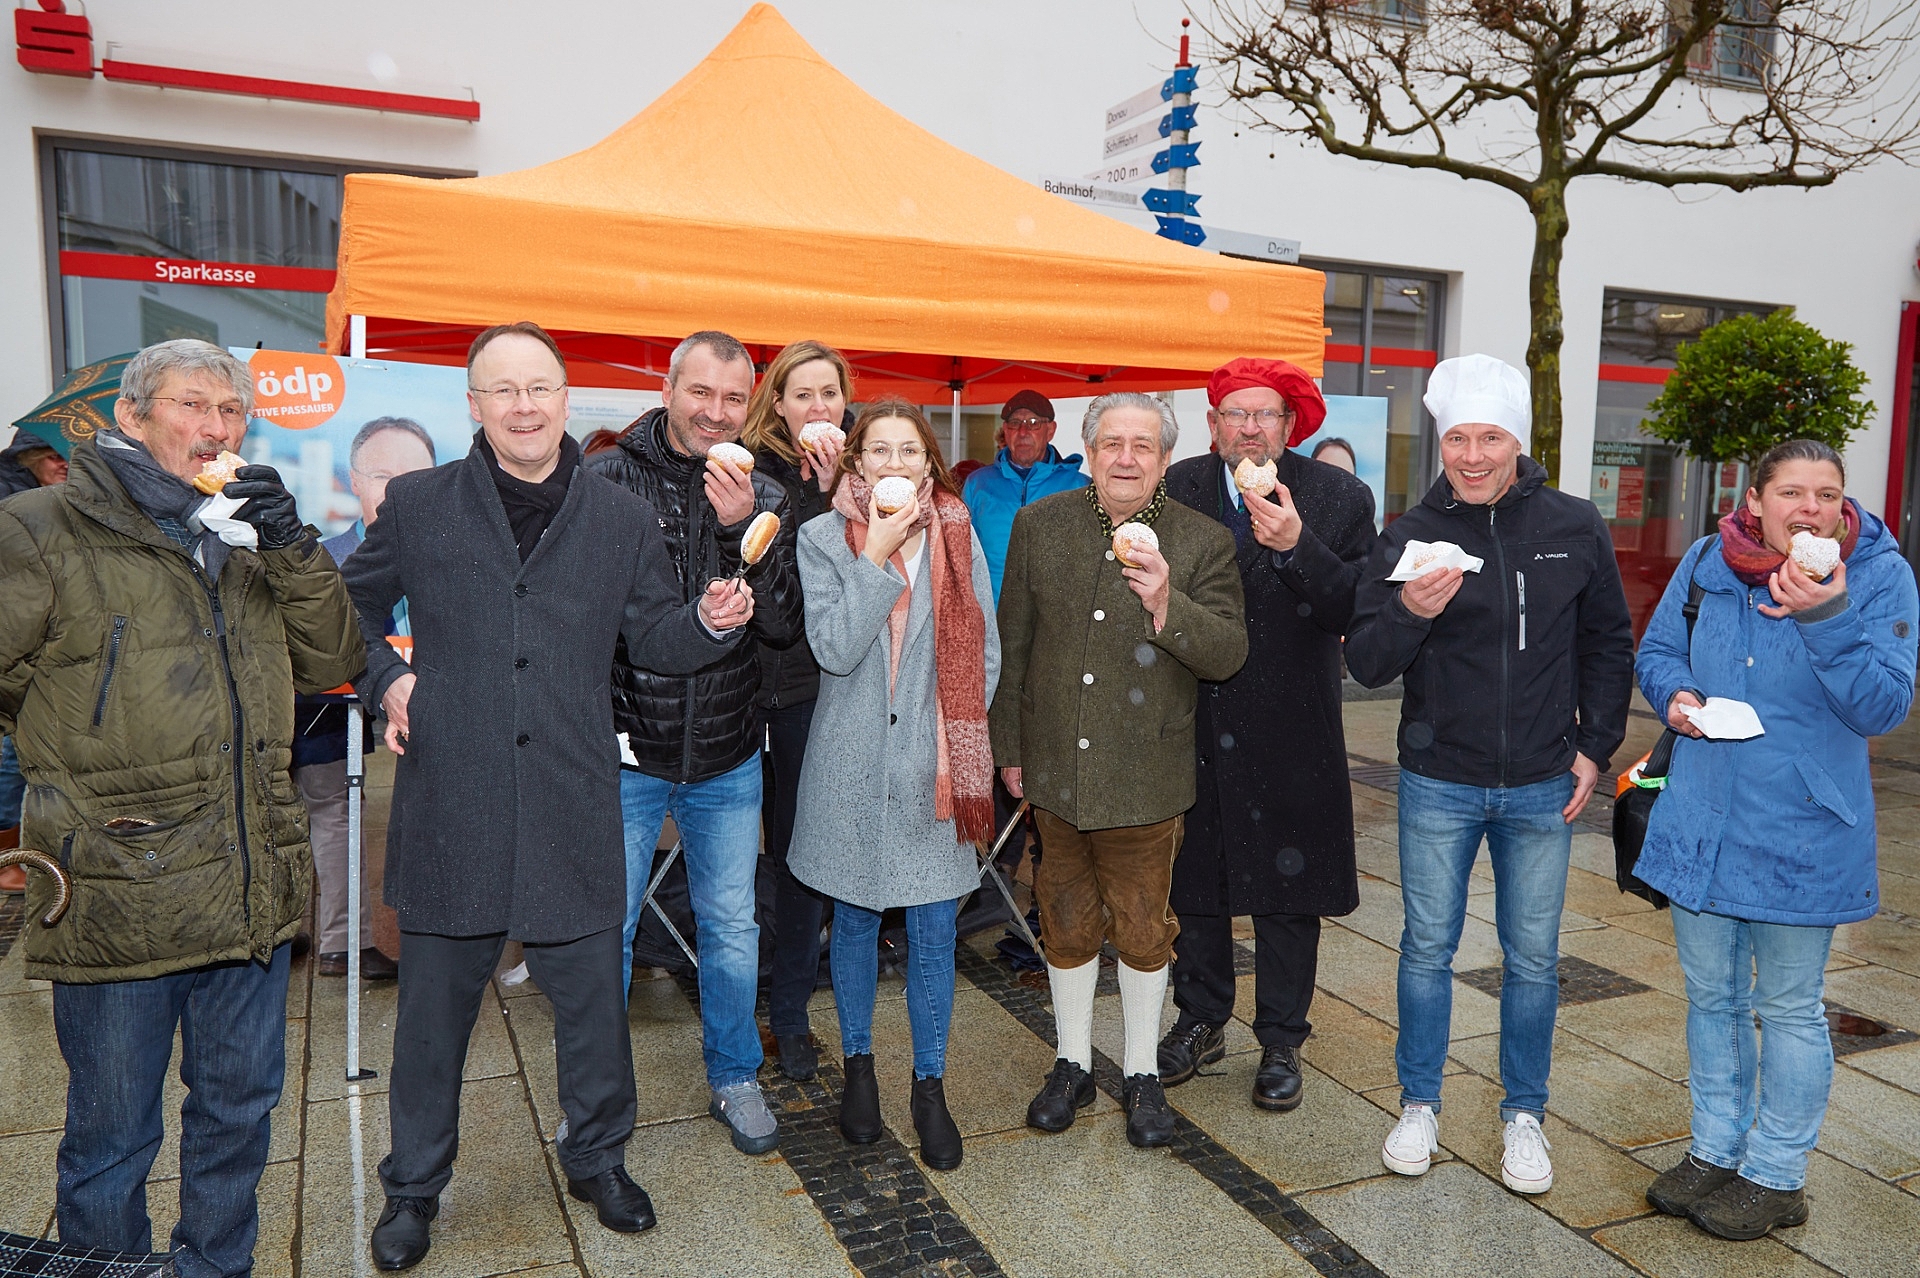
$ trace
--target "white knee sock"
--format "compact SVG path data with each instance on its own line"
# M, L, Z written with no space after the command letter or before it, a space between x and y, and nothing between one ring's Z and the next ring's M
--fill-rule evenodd
M1164 965L1151 972L1136 971L1123 960L1118 965L1119 986L1124 1025L1124 1074L1129 1077L1143 1074L1158 1077L1157 1048L1168 977L1168 967Z
M1091 1036L1093 1005L1099 972L1099 962L1096 958L1074 968L1047 966L1055 1016L1059 1055L1089 1072L1092 1068Z

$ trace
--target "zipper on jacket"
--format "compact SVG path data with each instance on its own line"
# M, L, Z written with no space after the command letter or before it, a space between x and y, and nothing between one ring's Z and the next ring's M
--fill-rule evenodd
M1510 743L1509 721L1511 697L1511 669L1510 650L1501 643L1500 737L1498 783L1500 788L1506 788L1509 762ZM1505 574L1504 550L1497 532L1497 509L1489 504L1489 530L1500 574ZM1510 607L1507 593L1501 590L1502 632L1507 630Z
M1527 630L1526 581L1524 572L1516 572L1518 608L1518 634L1517 651L1525 651L1527 646Z
M697 600L704 591L705 583L701 582L696 586L695 540L704 538L706 512L710 509L705 500L704 489L697 476L689 484L689 509L682 550L684 567L682 573L683 591ZM692 775L694 762L694 736L697 700L697 675L689 675L685 681L685 716L683 730L683 757L679 779L683 782Z
M229 697L233 735L231 746L235 799L235 821L238 847L241 855L243 878L243 915L251 935L251 867L245 820L244 726L242 710L229 648L227 627L221 602L216 588L196 563L194 570L209 598L213 620L213 626Z
M101 726L129 618L123 615L114 615L106 655L104 673L92 719L92 726L96 728Z

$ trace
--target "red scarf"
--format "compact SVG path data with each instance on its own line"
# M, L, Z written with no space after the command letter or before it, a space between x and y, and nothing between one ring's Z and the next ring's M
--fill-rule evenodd
M917 494L921 512L913 528L926 532L935 648L936 820L954 820L961 841L983 843L993 838L992 762L985 695L985 616L973 592L970 517L964 502L925 478ZM856 556L863 554L868 532L869 485L859 475L848 475L834 490L833 508L845 517L845 541ZM889 613L890 697L901 659L912 588L901 592ZM905 564L897 549L889 560L906 580Z
M1760 519L1743 502L1720 520L1721 553L1730 570L1745 584L1756 587L1767 585L1772 574L1787 561L1788 556L1775 551L1763 541ZM1843 500L1842 517L1841 558L1843 562L1851 557L1859 538L1861 518L1853 498Z

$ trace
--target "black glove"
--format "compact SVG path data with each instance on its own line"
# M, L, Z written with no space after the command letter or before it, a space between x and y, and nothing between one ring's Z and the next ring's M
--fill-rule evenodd
M277 471L270 466L250 465L241 467L235 472L236 478L224 487L222 495L247 501L232 517L253 525L258 533L262 550L279 550L299 544L308 535L297 513L295 498L283 484Z

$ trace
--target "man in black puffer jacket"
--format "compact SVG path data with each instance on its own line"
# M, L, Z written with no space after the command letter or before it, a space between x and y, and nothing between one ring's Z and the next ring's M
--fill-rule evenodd
M704 1053L713 1116L728 1125L741 1152L763 1154L777 1143L777 1125L754 1079L764 1057L755 1020L759 955L755 886L761 823L761 727L754 703L760 680L759 644L784 647L804 628L794 549L795 528L785 488L775 480L709 457L714 445L736 442L743 429L755 371L745 347L725 333L700 332L684 340L671 356L661 408L647 412L589 466L649 501L657 512L687 601L698 598L710 580L740 571L742 535L759 510L780 514L782 529L764 558L746 572L756 600L748 637L691 677L669 677L631 666L622 648L610 676L616 729L625 739L621 785L627 865L624 956L630 981L633 937L663 820L671 813L679 831L697 926Z

